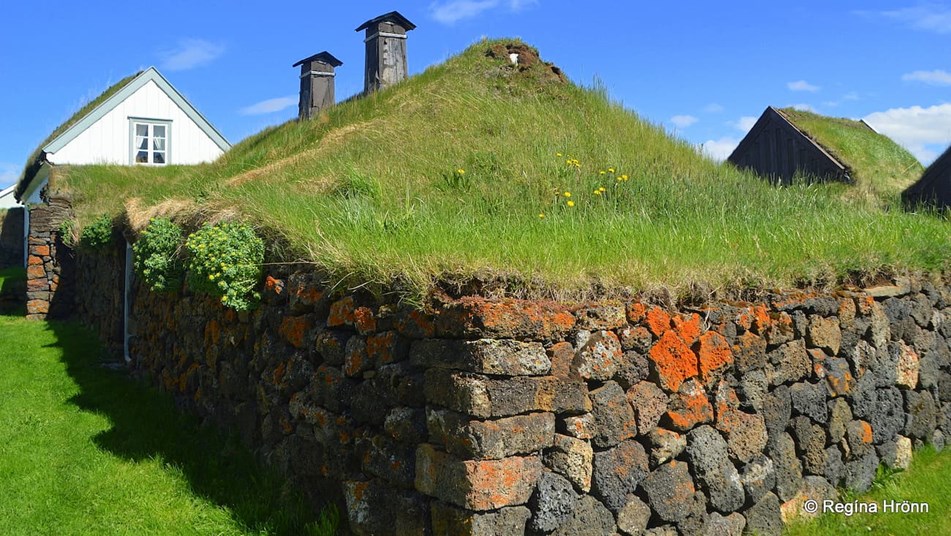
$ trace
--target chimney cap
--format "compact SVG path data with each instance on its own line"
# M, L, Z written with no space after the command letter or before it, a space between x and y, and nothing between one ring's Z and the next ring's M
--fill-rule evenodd
M393 22L404 28L407 31L415 29L416 25L414 24L397 11L393 11L369 20L360 25L355 31L358 32L367 28L374 24L381 22Z
M296 67L308 62L314 62L314 61L330 65L330 66L335 68L344 64L342 62L327 51L323 51L319 53L303 59L295 63L292 67Z

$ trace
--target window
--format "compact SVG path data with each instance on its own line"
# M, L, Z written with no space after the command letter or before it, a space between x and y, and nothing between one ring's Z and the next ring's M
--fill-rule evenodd
M168 163L169 136L170 124L165 122L154 122L132 121L133 138L132 157L133 164L143 164L164 165Z

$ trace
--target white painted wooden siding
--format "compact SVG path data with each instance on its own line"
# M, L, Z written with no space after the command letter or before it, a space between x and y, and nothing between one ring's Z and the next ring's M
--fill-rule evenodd
M194 164L212 161L222 154L222 150L151 80L117 106L54 154L47 155L48 160L56 164L131 164L130 117L145 119L171 120L171 134L169 138L169 164Z

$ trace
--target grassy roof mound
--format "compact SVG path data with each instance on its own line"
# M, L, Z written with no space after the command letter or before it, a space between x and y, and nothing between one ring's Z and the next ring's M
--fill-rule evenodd
M802 131L850 169L852 177L859 189L867 193L892 200L920 177L924 168L912 154L889 138L877 132L863 121L823 116L812 112L790 108L784 108L779 111Z
M284 246L271 257L314 261L332 276L363 283L400 281L404 288L420 291L447 277L503 280L512 294L568 296L602 288L665 286L679 289L700 282L713 285L790 284L800 279L831 278L857 270L942 267L950 255L947 222L886 210L845 198L843 185L800 185L779 189L749 174L700 156L696 149L610 100L602 90L578 87L521 41L481 41L448 61L383 91L342 102L314 120L288 122L246 139L211 165L154 167L85 166L68 169L51 184L72 195L82 224L102 213L127 213L133 227L144 225L152 215L169 214L189 223L237 216L254 222Z
M127 85L142 72L139 71L110 86L94 99L87 103L49 134L29 156L17 184L16 195L20 195L39 170L43 163L44 155L43 149L58 137L81 120L117 92Z

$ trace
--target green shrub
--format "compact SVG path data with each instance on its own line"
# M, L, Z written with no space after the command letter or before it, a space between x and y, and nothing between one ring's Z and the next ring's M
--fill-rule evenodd
M185 244L189 254L188 267L189 272L188 281L192 289L220 297L223 304L236 310L247 310L261 297L254 289L262 275L262 265L264 257L264 244L249 225L241 223L224 223L217 225L206 225L188 237Z
M58 228L59 237L63 244L70 247L75 247L78 241L76 228L77 224L75 220L71 219L62 221Z
M113 233L113 224L111 218L107 215L101 215L88 225L81 230L79 241L79 246L90 249L103 249L112 243Z
M133 246L134 258L134 268L138 276L154 291L173 291L179 288L182 284L184 272L180 249L183 239L183 231L181 227L166 218L153 218Z

